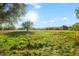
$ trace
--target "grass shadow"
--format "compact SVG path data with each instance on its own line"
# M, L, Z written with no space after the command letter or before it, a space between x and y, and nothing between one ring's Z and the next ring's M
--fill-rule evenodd
M25 31L17 31L13 32L8 32L4 34L7 35L11 37L17 37L21 35L33 35L35 33L30 31L29 32Z

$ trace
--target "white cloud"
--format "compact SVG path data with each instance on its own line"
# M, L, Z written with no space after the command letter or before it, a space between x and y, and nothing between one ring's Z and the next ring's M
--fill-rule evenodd
M32 5L37 9L41 8L41 6L42 5L38 4L34 3L36 4L30 4Z
M55 20L51 20L48 22L53 22L51 23L55 22Z
M76 14L73 14L73 16L76 16Z
M29 11L31 12L29 12L23 17L21 18L34 22L36 22L38 19L39 18L37 12Z
M43 25L44 24L48 23L46 21L42 21Z
M36 8L38 9L42 7L39 5L35 5L35 9Z
M63 17L62 20L67 20L68 18L67 17Z

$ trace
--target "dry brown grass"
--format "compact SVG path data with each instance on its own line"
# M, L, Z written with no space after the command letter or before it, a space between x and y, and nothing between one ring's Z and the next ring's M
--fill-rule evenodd
M79 32L77 31L75 35L75 38L78 42L79 40Z

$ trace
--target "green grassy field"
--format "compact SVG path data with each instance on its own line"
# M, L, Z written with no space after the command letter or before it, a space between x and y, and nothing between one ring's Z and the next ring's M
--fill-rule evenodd
M6 31L1 31L0 34L0 55L6 56L10 55L15 56L71 56L75 55L73 56L79 55L79 40L78 42L79 36L79 32L75 31L66 31L60 30L62 31L58 30L31 30L30 32L22 31L18 30L17 32L16 30L14 31L7 30L9 31L4 30Z

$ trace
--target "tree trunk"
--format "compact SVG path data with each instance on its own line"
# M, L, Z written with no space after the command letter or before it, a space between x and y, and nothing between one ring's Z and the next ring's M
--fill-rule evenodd
M4 29L3 24L1 24L1 29L3 32Z
M29 29L30 28L27 28L27 33Z

